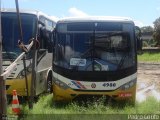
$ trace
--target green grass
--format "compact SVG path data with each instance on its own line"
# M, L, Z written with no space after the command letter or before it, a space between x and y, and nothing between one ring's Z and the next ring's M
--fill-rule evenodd
M44 119L49 120L54 118L55 119L61 119L65 117L66 118L65 120L71 119L82 120L82 117L84 120L93 119L91 120L100 119L105 119L108 115L110 119L117 120L123 120L127 119L127 114L160 114L160 101L158 101L155 99L151 97L149 98L145 101L141 103L136 103L136 105L135 106L127 105L123 107L116 106L112 106L105 103L103 98L98 101L83 103L80 104L76 102L74 102L66 104L55 104L53 100L53 96L51 93L50 95L42 96L40 98L38 102L34 104L33 109L31 110L29 110L28 105L25 105L21 106L22 114L26 114L25 118L28 119L34 119L42 120ZM10 105L8 109L8 114L12 114L11 107ZM119 117L121 118L119 119L117 119L118 115L123 115Z
M155 99L151 97L149 98L145 101L141 103L136 103L136 105L134 106L127 105L124 107L112 106L108 105L105 103L103 98L98 101L83 103L72 102L72 103L55 104L53 100L53 95L52 94L45 96L41 96L38 102L34 104L34 106L32 110L29 110L27 105L25 105L21 106L22 112L23 114L27 114L26 119L31 119L32 117L32 120L35 118L35 119L42 120L47 118L47 120L50 119L59 119L66 118L66 120L71 119L82 120L83 117L83 120L94 119L99 119L100 116L102 120L106 118L106 116L110 116L107 118L121 120L123 119L127 119L127 114L160 114L160 101L158 101ZM125 113L125 116L121 116L120 119L116 114L121 115L119 114L124 115ZM12 113L10 112L12 111L8 110L10 114ZM115 116L112 115L114 114ZM112 117L117 117L115 118ZM124 118L121 117L126 117Z
M28 114L132 114L153 114L160 114L160 102L159 102L155 99L151 97L149 98L145 101L141 103L136 103L136 105L134 107L129 105L127 105L124 107L115 107L107 105L104 101L103 98L101 100L92 102L87 102L87 104L83 103L80 104L76 102L65 104L57 104L59 105L54 104L52 95L47 95L49 96L42 96L39 101L35 104L33 110L29 111L26 105L24 108L24 112Z
M103 98L98 101L84 103L71 102L73 103L65 103L59 104L61 103L56 104L54 103L52 94L45 96L41 96L38 102L34 104L34 106L32 110L30 110L28 109L28 105L25 105L21 106L21 108L24 114L131 114L129 113L136 114L160 114L160 101L158 101L152 97L150 97L145 101L141 103L136 103L136 105L134 107L129 105L127 105L123 107L114 106L110 106L105 103ZM11 106L9 106L8 112L11 113Z
M140 55L138 55L138 61L141 62L160 62L160 53L144 53Z

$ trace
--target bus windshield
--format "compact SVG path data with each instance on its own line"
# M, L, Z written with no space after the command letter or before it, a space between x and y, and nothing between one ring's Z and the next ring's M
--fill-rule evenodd
M21 52L21 51L18 47L18 41L20 38L19 28L18 24L17 15L16 13L11 13L3 12L2 15L2 37L3 55L3 59L13 59L17 58L14 56L18 56ZM35 37L36 31L36 23L37 19L35 15L27 14L22 14L24 13L20 14L22 26L23 36L23 40L24 44L28 44L29 39Z
M115 71L120 69L124 69L132 66L135 65L134 38L134 25L127 23L120 23L112 22L114 23L104 22L84 22L82 23L61 23L57 25L57 29L56 40L54 64L58 66L63 67L67 69L71 69L81 71Z

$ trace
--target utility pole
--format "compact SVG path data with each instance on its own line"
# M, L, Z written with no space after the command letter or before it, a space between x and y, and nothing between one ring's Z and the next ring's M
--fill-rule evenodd
M2 36L1 21L1 0L0 1L0 119L3 120L4 119L3 116L6 116L7 110L6 111L7 105L6 94L5 81L3 77L2 75L1 77L2 71Z

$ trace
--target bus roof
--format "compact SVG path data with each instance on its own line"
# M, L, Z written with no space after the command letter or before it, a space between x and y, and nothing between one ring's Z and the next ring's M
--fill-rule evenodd
M42 15L42 16L46 16L45 17L54 21L57 21L55 20L50 16L40 11L36 10L24 9L20 9L19 11L20 13L31 14L38 16L38 17ZM4 8L0 11L3 13L7 12L10 13L16 13L17 12L16 9L12 8L8 8L6 9Z
M62 23L75 22L121 22L134 23L132 19L127 17L122 17L108 16L88 16L86 17L72 17L64 18L59 20L58 23Z

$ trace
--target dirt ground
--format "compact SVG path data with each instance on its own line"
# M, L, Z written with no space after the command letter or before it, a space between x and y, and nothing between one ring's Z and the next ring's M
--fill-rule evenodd
M141 101L145 100L148 96L153 96L158 100L160 101L160 63L139 63L138 66L138 73L137 90L137 101L141 102Z

